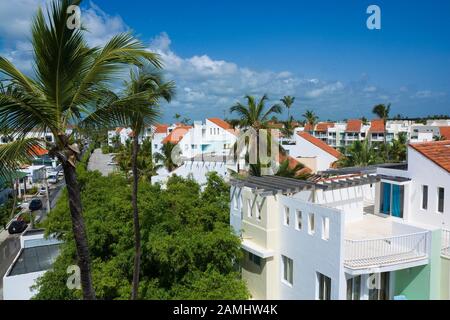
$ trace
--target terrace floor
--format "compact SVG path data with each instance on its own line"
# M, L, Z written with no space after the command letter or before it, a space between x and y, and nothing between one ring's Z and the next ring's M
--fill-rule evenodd
M360 220L346 224L345 229L345 239L354 240L361 240L379 238L383 238L392 236L392 219L389 217L384 217L378 216L371 214L365 214L362 220Z

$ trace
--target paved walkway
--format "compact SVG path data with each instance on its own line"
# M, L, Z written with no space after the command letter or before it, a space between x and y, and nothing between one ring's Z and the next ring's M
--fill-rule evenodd
M113 165L108 165L112 160L113 162L113 154L103 154L101 150L102 149L95 149L91 156L89 160L88 166L88 170L89 170L93 171L98 170L102 175L107 176L115 170L115 166Z

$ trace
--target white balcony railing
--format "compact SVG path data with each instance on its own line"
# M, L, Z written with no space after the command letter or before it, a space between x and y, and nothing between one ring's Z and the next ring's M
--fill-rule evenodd
M442 247L441 254L446 257L449 258L450 258L450 231L445 229L443 229L442 232Z
M356 269L397 264L427 258L428 256L428 250L427 245L429 232L423 232L377 239L359 240L353 240L345 239L345 257L344 262L345 266L352 269Z

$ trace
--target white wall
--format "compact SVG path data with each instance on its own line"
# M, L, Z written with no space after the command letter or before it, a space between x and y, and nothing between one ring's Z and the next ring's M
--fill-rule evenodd
M36 293L36 291L32 291L30 287L34 285L37 279L43 275L47 271L41 271L37 272L6 277L6 275L3 279L3 300L30 300Z
M345 278L343 268L343 248L344 218L343 213L338 210L305 202L285 196L280 196L279 202L280 206L278 211L280 231L280 246L277 257L281 273L283 272L281 254L293 260L293 285L286 284L282 279L282 274L278 275L280 282L280 294L279 299L316 299L318 293L317 286L317 271L331 278L331 299L342 299L345 292ZM329 220L329 240L322 239L322 220L326 216ZM308 233L308 216L311 212L315 215L315 233L312 235ZM302 230L296 230L296 210L302 211ZM290 207L290 226L285 226L284 221L284 206Z
M409 220L413 222L423 223L437 227L442 227L450 230L450 173L449 173L415 150L410 147L408 149L408 170L409 174L412 179L409 199L405 199L405 202L410 203ZM437 199L438 201L437 190L438 187L444 187L445 191L444 202L444 213L437 213ZM428 185L428 209L423 211L422 207L422 185Z

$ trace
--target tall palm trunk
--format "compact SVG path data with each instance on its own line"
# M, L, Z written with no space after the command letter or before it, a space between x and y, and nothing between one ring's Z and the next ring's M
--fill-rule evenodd
M78 265L80 269L80 273L83 296L85 300L95 300L95 293L93 287L90 269L90 260L88 248L88 243L84 221L82 214L81 195L79 185L77 180L75 168L65 159L60 159L62 164L69 198L69 205L73 230L78 258Z
M133 217L134 225L135 247L134 267L133 274L132 300L136 300L138 297L139 280L140 268L141 246L139 218L137 201L138 195L138 180L137 159L139 148L138 134L135 134L133 141L132 162L133 184L132 197Z
M384 138L385 154L385 161L388 161L389 156L388 151L387 139L387 135L386 124L387 120L384 120Z

